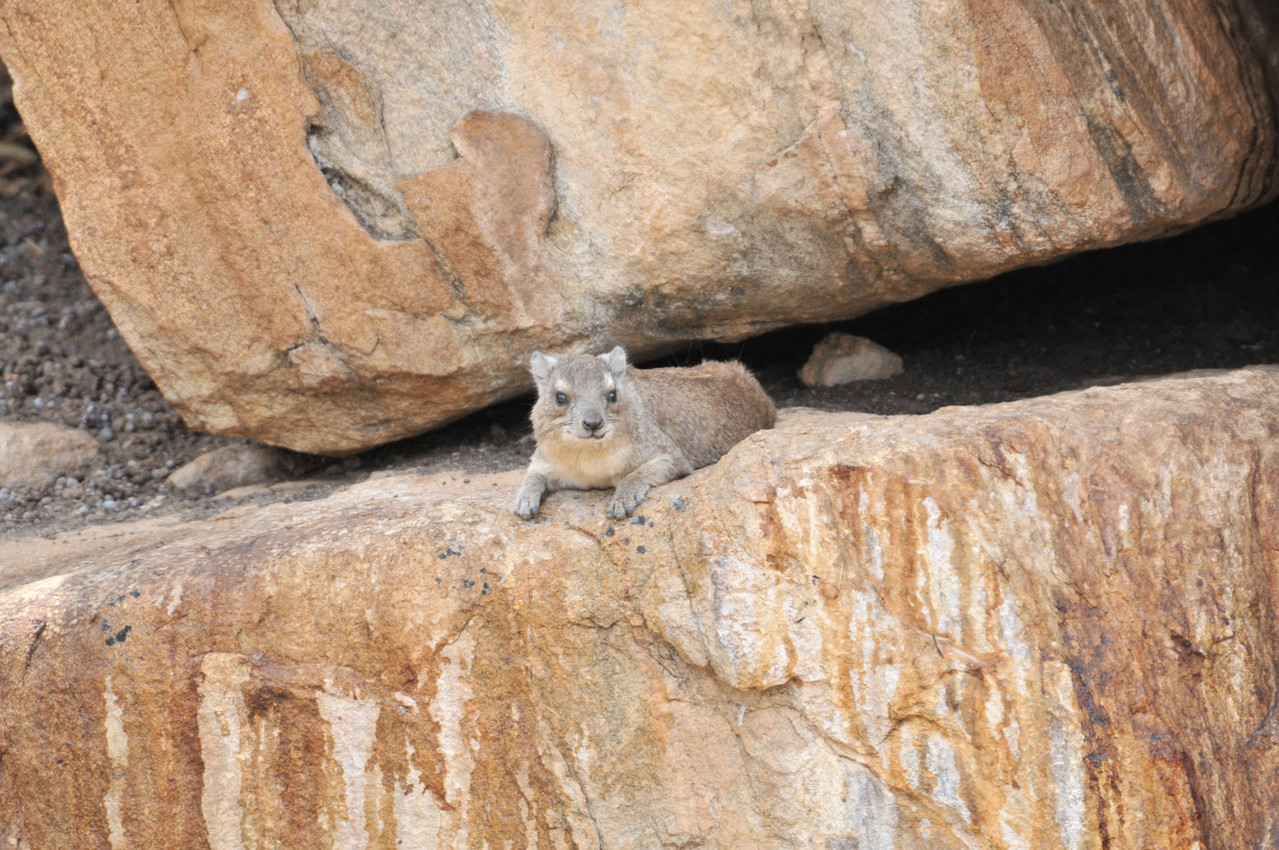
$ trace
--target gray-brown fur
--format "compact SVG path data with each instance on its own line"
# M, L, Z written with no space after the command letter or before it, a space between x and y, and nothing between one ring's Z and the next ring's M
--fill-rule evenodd
M607 513L617 519L629 515L643 500L649 488L685 476L694 469L713 463L747 435L775 424L775 407L756 379L738 362L707 362L694 367L639 370L627 364L625 351L619 346L603 356L575 355L554 358L536 351L530 364L539 392L531 417L538 444L512 509L523 518L533 517L546 494L560 489L617 488Z

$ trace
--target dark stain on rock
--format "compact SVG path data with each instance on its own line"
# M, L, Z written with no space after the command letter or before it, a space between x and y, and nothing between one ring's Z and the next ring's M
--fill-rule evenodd
M133 589L126 593L122 593L107 602L107 607L114 607L125 600L126 598L131 597L135 599L140 597L140 591ZM137 565L140 561L134 560L127 566L131 568Z
M1111 175L1135 225L1139 225L1163 215L1163 207L1149 183L1142 173L1141 167L1133 155L1129 141L1113 127L1104 126L1091 116L1086 116L1088 133Z
M290 698L290 694L285 691L276 688L263 686L257 689L248 695L246 702L250 718L275 710Z

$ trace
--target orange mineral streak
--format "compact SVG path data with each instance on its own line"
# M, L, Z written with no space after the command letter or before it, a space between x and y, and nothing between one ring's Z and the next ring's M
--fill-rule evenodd
M532 524L508 511L520 474L376 477L314 501L238 507L206 520L156 519L42 540L0 540L0 834L16 846L268 847L273 846L657 846L673 840L727 848L832 846L842 841L893 847L1249 847L1263 843L1279 805L1274 716L1279 514L1279 369L1257 367L902 418L782 410L777 428L750 436L717 463L651 491L639 517L609 522L601 492L561 492Z

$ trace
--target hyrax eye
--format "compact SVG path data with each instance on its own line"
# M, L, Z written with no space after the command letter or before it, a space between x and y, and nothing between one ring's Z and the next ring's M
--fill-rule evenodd
M607 396L607 400L610 404L616 402L617 398L617 394L615 390L609 392Z
M568 404L568 396L563 392L556 392L555 396L555 400L556 404L560 406L564 406Z

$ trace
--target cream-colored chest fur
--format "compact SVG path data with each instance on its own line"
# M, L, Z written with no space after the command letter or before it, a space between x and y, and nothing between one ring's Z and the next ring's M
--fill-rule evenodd
M582 489L608 488L613 487L634 468L631 459L632 442L616 434L604 440L589 440L568 438L546 441L540 448L553 468L552 476L556 485L561 488Z

